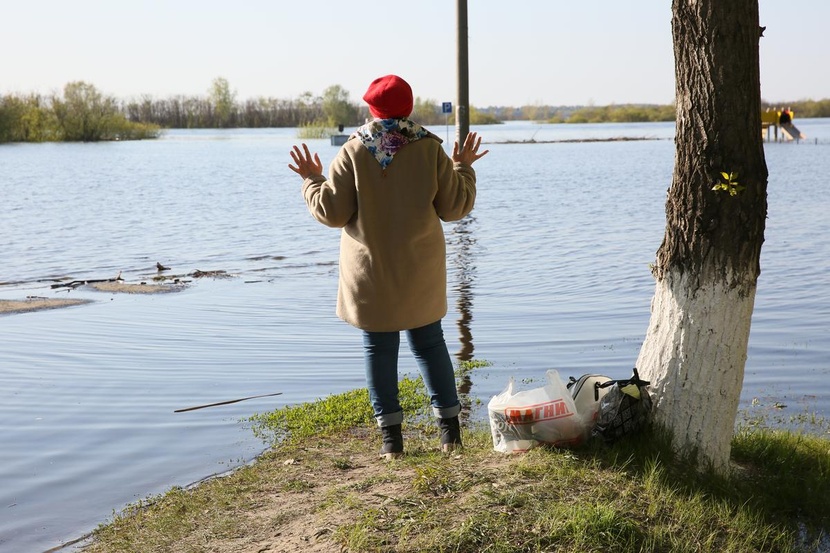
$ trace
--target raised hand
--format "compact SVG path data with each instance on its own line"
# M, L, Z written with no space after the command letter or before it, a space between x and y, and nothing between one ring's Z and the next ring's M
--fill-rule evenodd
M323 168L317 153L312 156L306 144L302 144L303 152L299 147L295 145L290 154L296 166L289 164L288 167L304 179L313 176L322 174Z
M453 161L472 166L471 165L490 151L488 150L478 153L479 148L481 144L481 138L477 137L477 133L473 132L469 132L464 142L463 147L459 150L458 142L454 142L452 157Z

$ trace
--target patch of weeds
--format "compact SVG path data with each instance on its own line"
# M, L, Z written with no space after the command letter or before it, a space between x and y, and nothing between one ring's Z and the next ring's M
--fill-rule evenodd
M118 553L132 551L158 551L187 550L178 546L195 532L213 540L239 536L243 531L244 522L240 516L233 492L216 481L209 481L193 489L173 488L165 494L140 502L129 507L120 514L116 514L109 524L99 526L93 533L95 541L84 550L91 553L102 551Z
M737 432L754 428L765 429L787 430L819 436L826 436L830 434L830 419L813 411L805 410L796 413L786 407L789 407L778 400L765 403L756 397L752 399L750 405L738 411L736 428Z
M381 475L369 477L357 482L350 484L348 488L357 492L363 492L380 485L390 483L396 480L396 477L388 474L384 475Z
M494 507L500 507L503 512L508 512L521 509L526 505L534 501L534 495L509 483L507 483L497 486L493 486L482 491L482 497L487 499L487 503L491 504Z
M415 476L413 482L413 488L416 492L436 496L442 496L457 490L456 474L453 474L451 467L443 466L432 464L433 465L415 466Z
M278 528L284 525L292 520L295 515L294 513L286 511L282 511L273 515L268 518L269 522L269 526L274 528Z
M327 138L335 134L335 130L319 122L307 122L297 128L297 138L302 139L318 139Z
M351 460L347 458L332 458L332 464L335 468L343 471L348 470L355 468Z
M350 487L340 487L329 491L323 501L318 505L317 510L321 512L331 509L339 510L340 509L361 509L365 506L365 502L359 493L354 492Z
M315 486L313 483L308 481L304 479L289 479L284 482L280 487L281 491L292 492L304 492L312 490Z
M486 367L492 366L492 363L485 360L477 360L468 360L459 362L455 370L455 374L456 378L461 379L467 376L475 370Z
M335 531L334 536L338 542L347 544L350 550L368 553L379 551L392 551L386 547L390 545L391 534L389 530L390 517L387 508L369 508L362 512L355 522L341 526Z

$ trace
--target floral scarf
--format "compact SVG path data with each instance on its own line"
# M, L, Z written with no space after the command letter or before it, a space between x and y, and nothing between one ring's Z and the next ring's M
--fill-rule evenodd
M395 118L393 119L376 119L361 126L355 132L356 136L375 158L384 170L392 161L395 153L408 144L429 135L429 132L420 125L406 118Z

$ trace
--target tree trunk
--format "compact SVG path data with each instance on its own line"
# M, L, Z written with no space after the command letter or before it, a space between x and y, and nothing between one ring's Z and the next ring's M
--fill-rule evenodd
M672 25L675 60L677 110L675 167L666 205L667 227L653 270L656 284L649 327L637 363L640 374L651 382L656 422L671 432L676 450L707 467L723 472L728 468L731 442L741 391L765 225L767 173L762 138L759 65L759 0L673 0ZM733 174L734 187L721 173ZM721 182L727 189L712 190Z

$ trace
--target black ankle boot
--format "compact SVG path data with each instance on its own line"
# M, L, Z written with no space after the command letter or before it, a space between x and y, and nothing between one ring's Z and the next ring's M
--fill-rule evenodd
M396 459L401 457L403 453L403 441L401 429L401 424L397 424L383 427L381 427L382 437L382 447L380 453L381 458L388 460Z
M441 432L440 441L442 451L446 453L451 453L462 446L459 416L448 418L442 418L436 419Z

